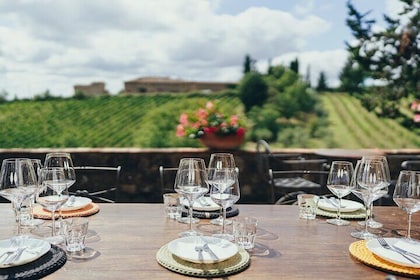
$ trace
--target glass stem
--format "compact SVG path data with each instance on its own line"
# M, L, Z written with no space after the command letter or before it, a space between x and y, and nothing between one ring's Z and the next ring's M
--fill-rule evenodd
M223 210L222 223L222 234L226 233L225 232L225 228L226 212L226 207L223 207L222 212Z
M372 204L369 204L369 199L365 204L365 212L366 210L365 219L365 230L364 230L367 234L368 230L368 222L370 214L369 216L368 213L369 209L371 209L370 206Z
M369 215L369 219L372 220L373 220L373 201L370 205Z
M55 220L55 215L56 211L54 211L56 210L52 211L52 230L51 235L54 236L56 235Z
M337 214L337 220L341 221L341 197L339 197L339 200Z
M189 208L189 227L190 231L192 231L192 227L193 221L192 223L193 215L193 203L191 200L189 204L190 205Z
M407 237L409 239L411 239L411 215L413 214L409 213L408 214L408 222Z
M16 203L15 206L16 210L16 214L17 230L17 235L21 235L22 231L21 226L21 205L20 203Z

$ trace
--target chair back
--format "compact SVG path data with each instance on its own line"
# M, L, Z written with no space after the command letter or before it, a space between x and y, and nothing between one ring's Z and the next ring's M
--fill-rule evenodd
M74 167L76 174L76 183L69 188L69 192L74 195L85 196L91 198L95 202L105 202L112 203L116 201L117 197L117 193L119 189L119 182L120 178L121 166L112 167L100 166L76 166Z

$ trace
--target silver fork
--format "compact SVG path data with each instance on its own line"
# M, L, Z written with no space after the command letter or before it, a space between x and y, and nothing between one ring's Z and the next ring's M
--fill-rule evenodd
M419 264L420 262L417 258L406 253L405 252L407 251L399 249L398 249L387 243L386 240L380 237L377 239L380 245L384 248L395 252L398 253L402 256L409 261L414 264Z
M196 247L195 245L195 251L198 252L198 257L200 261L203 261L204 257L203 259L203 246L201 246L197 245Z
M20 260L19 259L24 251L26 250L26 247L19 247L16 251L9 256L4 263L6 265L12 264L18 260Z

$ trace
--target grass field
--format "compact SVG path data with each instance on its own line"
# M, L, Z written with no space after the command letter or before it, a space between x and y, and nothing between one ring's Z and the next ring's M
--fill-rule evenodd
M175 130L180 113L186 110L195 109L209 99L217 99L225 109L236 110L241 104L239 99L232 94L216 95L158 94L160 95L126 96L116 96L78 100L72 99L64 99L40 101L17 101L0 104L0 148L74 147L161 147L200 146L197 140L186 140L175 137ZM420 148L420 141L419 136L399 125L396 121L378 118L375 114L366 111L355 98L345 94L328 93L322 94L321 99L325 109L328 113L329 131L328 141L313 141L317 144L313 148L327 147L333 148Z

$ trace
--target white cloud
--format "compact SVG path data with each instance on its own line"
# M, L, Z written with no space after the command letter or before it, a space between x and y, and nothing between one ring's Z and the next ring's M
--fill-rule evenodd
M240 79L244 57L247 53L259 61L263 61L296 53L302 58L301 65L307 60L313 72L323 68L314 64L319 63L325 66L327 75L335 71L337 66L329 59L322 59L324 52L300 53L303 47L310 45L310 40L329 31L331 27L331 23L311 13L311 9L302 10L299 17L278 9L262 7L250 7L235 15L216 13L220 1L172 0L139 1L129 0L116 1L106 0L18 0L12 1L0 0L0 90L5 89L12 95L16 94L20 97L29 97L49 89L53 95L69 96L73 94L73 84L89 84L94 81L104 81L111 92L115 93L122 89L124 81L141 76L174 76L185 79L215 81L236 81ZM300 3L310 3L313 7L313 0Z

